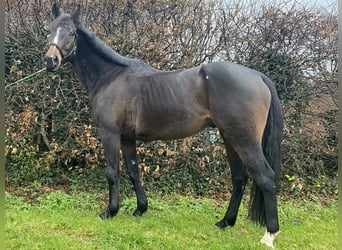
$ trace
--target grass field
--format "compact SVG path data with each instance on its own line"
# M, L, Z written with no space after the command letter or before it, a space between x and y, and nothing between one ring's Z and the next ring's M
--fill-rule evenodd
M120 212L116 218L106 221L97 220L98 215L105 206L103 195L87 193L87 192L67 194L61 191L55 191L40 196L33 202L29 202L8 193L5 194L6 219L5 226L6 234L5 249L140 249L249 249L268 249L258 243L264 232L264 228L257 227L246 218L247 211L246 209L247 203L242 204L236 227L219 230L212 226L224 215L226 203L207 199L198 199L176 195L161 196L153 195L149 198L150 210L140 218L134 218L130 215L135 207L135 198L125 198L122 203ZM320 203L310 202L303 203L287 201L279 203L279 212L281 228L281 232L274 242L276 249L337 249L337 201L323 207Z

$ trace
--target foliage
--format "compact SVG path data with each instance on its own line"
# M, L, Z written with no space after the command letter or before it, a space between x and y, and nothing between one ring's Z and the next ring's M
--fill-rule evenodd
M186 68L217 60L230 60L256 69L270 76L275 83L283 103L285 119L284 163L284 191L297 195L303 195L307 193L337 195L337 14L333 11L319 11L302 7L296 3L289 9L277 3L271 5L251 0L247 3L238 1L185 1L125 0L121 1L86 1L81 3L86 25L115 50L124 56L141 59L155 67L165 70ZM86 92L76 78L67 64L58 72L43 75L6 88L6 184L15 186L35 180L45 183L83 187L105 186L103 149L90 118ZM216 129L210 129L184 140L139 144L138 148L142 178L147 189L162 192L179 192L199 195L222 196L230 186L229 171L222 143ZM41 59L46 47L46 27L51 18L51 1L18 1L8 0L6 4L6 38L5 42L6 86L42 68ZM76 7L74 1L62 0L59 4L66 10L72 10ZM124 190L130 191L127 178L123 178ZM122 163L119 167L125 172Z
M258 243L264 232L264 228L259 228L246 219L247 213L245 201L242 205L236 225L225 230L215 230L213 224L223 216L225 209L225 202L220 202L208 199L198 199L176 195L154 196L150 199L150 211L142 217L133 219L130 215L135 208L135 198L125 198L118 216L108 221L101 221L96 218L100 209L98 205L99 195L80 192L69 194L59 191L53 191L40 196L35 203L29 203L19 198L6 193L6 219L5 223L6 235L5 249L174 249L178 248L185 249L266 249ZM277 249L337 249L337 204L333 203L323 206L317 202L294 202L280 202L279 211L282 231L277 237L274 243Z

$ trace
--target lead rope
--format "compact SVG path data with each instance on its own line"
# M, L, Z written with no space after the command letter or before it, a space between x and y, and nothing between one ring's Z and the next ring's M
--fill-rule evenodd
M23 78L18 80L15 82L9 84L5 86L5 89L12 86L20 83L26 80L30 79L34 77L42 72L46 71L46 68L45 67L41 69Z

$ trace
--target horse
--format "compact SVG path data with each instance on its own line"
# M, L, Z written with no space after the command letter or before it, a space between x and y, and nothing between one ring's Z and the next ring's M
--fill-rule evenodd
M273 242L279 230L277 196L280 177L281 153L281 144L283 136L283 119L282 110L274 83L262 73L238 64L226 61L214 62L184 70L170 71L161 71L137 59L129 59L118 54L86 28L81 20L81 9L79 5L72 14L66 13L55 3L51 8L54 19L49 25L48 49L44 57L44 63L47 71L54 71L67 62L71 64L74 71L87 90L92 119L98 128L106 159L106 169L105 173L109 188L108 208L98 216L102 219L108 219L117 215L119 208L119 196L118 191L120 148L121 148L130 180L133 184L137 199L137 207L132 216L140 216L148 209L148 201L140 179L140 171L137 160L136 141L166 140L183 138L194 134L210 126L217 128L224 143L231 172L233 190L229 205L222 220L216 223L217 227L222 229L235 224L246 184L250 176L253 180L248 217L257 224L267 228L260 242L273 248Z

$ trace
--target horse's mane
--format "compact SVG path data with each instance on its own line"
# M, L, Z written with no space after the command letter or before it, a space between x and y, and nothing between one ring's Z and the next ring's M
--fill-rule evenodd
M110 62L124 66L129 66L131 60L120 55L98 38L96 37L94 33L85 28L83 24L79 24L77 27L77 31L78 35L82 35L86 40L89 44L96 52L98 54Z

